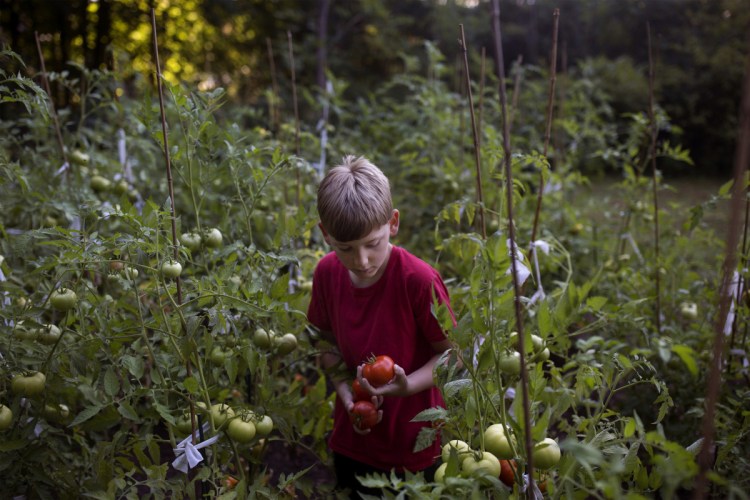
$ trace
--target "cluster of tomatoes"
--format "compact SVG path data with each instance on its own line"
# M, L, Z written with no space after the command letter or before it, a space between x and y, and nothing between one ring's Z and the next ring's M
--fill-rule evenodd
M501 423L495 423L486 428L483 436L484 450L473 450L467 442L460 440L451 440L442 447L442 463L435 472L435 482L444 483L446 476L455 475L469 477L480 472L497 477L506 485L510 487L516 482L517 466L515 449L517 448L515 436ZM534 445L532 453L532 457L535 469L546 471L556 466L560 460L561 454L559 446L553 438L546 438ZM458 467L449 471L449 465L452 454L457 458Z
M225 403L217 403L208 408L202 401L195 404L196 412L209 417L217 430L223 430L234 441L240 443L249 443L256 437L264 437L270 434L274 427L273 421L269 415L259 415L249 409L243 408L237 411ZM190 414L187 412L175 421L175 428L183 435L192 432L192 423Z
M499 369L509 375L519 375L521 370L521 360L520 353L516 350L512 350L511 352L501 357L498 362ZM526 358L533 362L543 362L548 360L550 356L550 351L543 339L537 335L531 334L530 336L532 351ZM517 332L512 332L509 337L512 345L517 345Z
M350 419L355 426L362 430L372 429L378 422L378 411L376 406L372 402L372 394L363 388L358 379L355 379L352 384L352 392L354 404L352 411L350 413ZM392 358L386 355L379 355L371 358L366 362L362 370L362 375L369 383L372 387L380 387L386 384L392 380L394 376L394 369L395 363Z

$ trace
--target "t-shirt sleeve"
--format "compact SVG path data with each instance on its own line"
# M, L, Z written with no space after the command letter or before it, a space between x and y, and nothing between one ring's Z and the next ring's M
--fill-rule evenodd
M325 298L324 269L325 265L322 260L313 272L313 285L311 293L311 299L308 307L307 318L312 325L323 331L331 331L331 324L328 312L325 306L326 302Z

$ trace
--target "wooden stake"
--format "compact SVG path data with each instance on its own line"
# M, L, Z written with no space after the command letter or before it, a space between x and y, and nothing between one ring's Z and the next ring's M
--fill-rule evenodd
M50 114L52 118L58 145L64 164L68 166L63 170L62 175L67 176L67 172L70 167L65 149L60 125L52 96L45 65L45 61L41 47L39 36L37 30L34 32L41 68L41 76L44 87L49 99Z
M521 309L521 288L519 282L516 257L517 251L513 218L513 185L512 174L510 136L505 85L505 76L500 25L500 13L499 0L492 0L492 26L495 45L497 74L499 79L499 90L501 102L501 112L503 120L503 134L505 175L508 217L508 231L510 243L511 263L512 278L514 287L514 299L516 323L516 330L518 334L518 344L517 349L520 355L521 363L521 369L520 374L521 380L525 445L527 460L527 471L529 483L526 493L529 499L533 498L534 485L533 450L531 435L531 422L530 413L529 386L525 348L522 310ZM500 401L504 400L503 394Z
M546 116L546 124L543 149L543 156L547 158L553 118L555 88L556 80L557 44L558 37L559 15L559 9L554 9L553 14L553 28L552 47L550 59L550 77ZM537 201L531 235L530 244L533 245L536 239L545 185L543 169L540 169L539 182Z
M656 153L658 130L654 107L654 67L652 55L652 47L650 23L647 23L647 35L649 70L649 112L651 139L649 155L652 169L652 187L654 218L654 238L655 250L654 248L655 268L655 321L657 334L661 334L660 271L660 248L659 215L658 179L656 165Z
M715 447L714 437L715 433L715 417L721 382L721 368L724 357L724 325L730 308L732 283L737 264L737 247L739 242L740 222L743 200L746 196L746 173L750 164L750 57L747 57L740 112L738 138L734 163L734 181L730 206L730 218L725 248L726 254L723 266L723 273L719 296L720 303L714 326L714 340L711 365L707 383L702 429L703 440L698 456L699 473L695 483L693 498L699 500L705 498L707 486L707 471L713 467Z
M481 162L480 151L480 145L474 109L469 70L468 58L463 24L459 24L460 32L460 42L463 55L464 73L471 118L472 122L473 137L475 157L476 177L477 202L479 207L478 216L478 223L483 240L486 239L486 229L484 217L484 210L482 190Z

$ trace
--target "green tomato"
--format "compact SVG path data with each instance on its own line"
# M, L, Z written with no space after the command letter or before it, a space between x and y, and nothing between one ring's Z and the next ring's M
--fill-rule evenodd
M200 248L201 242L201 237L198 233L192 232L184 233L179 238L181 243L192 252Z
M451 440L442 447L441 456L442 460L447 463L450 460L451 450L455 450L455 453L457 453L459 459L459 463L472 452L469 444L464 441L460 440Z
M502 424L498 423L489 426L484 433L484 441L485 449L499 459L508 459L513 458L513 453L511 443L508 437Z
M256 432L260 436L267 436L272 432L274 424L270 416L264 415L262 418L258 419L254 422Z
M37 340L42 344L47 345L52 345L56 343L60 337L62 332L57 326L52 324L43 325L43 326L38 332Z
M13 417L13 413L11 409L4 405L0 405L0 431L8 429L12 424Z
M264 329L259 327L255 331L253 337L253 343L257 346L264 349L268 349L272 343L272 338L270 334Z
M69 155L69 159L70 159L72 163L79 165L86 165L90 162L90 158L88 154L87 154L82 151L76 149L72 151Z
M229 421L226 431L227 435L233 440L237 442L246 443L250 442L256 436L256 428L254 423L248 417L240 416L233 418Z
M221 233L219 229L215 228L210 228L212 229L207 230L203 237L203 240L206 246L210 248L217 248L221 246L223 238Z
M53 422L62 422L66 420L70 415L70 411L67 405L63 404L46 404L44 408L44 415L47 420Z
M538 362L543 362L547 361L550 357L550 352L549 348L545 347L544 349L535 355L533 359Z
M192 424L189 412L187 412L175 419L175 429L183 435L188 434L192 432Z
M129 186L126 180L122 179L114 184L112 190L117 196L121 196L127 194L129 190Z
M60 289L53 291L50 296L50 302L53 308L62 311L68 311L77 305L77 295L73 290L65 288L60 288Z
M178 262L169 260L162 263L161 267L161 271L163 275L167 278L176 278L181 275L182 269L182 265Z
M557 465L561 457L561 452L559 446L556 441L550 438L546 438L534 445L532 452L533 462L534 467L543 470L549 469Z
M217 365L223 365L226 359L231 356L232 352L229 350L225 350L219 346L215 346L212 350L210 354L210 358L211 362Z
M683 317L690 319L696 319L698 315L698 310L697 305L693 302L683 302L680 306L680 311Z
M125 265L122 270L121 272L122 276L126 279L131 280L138 278L139 274L139 270L137 268L126 265Z
M213 420L214 424L217 429L222 427L227 421L235 416L234 410L229 406L222 403L218 403L211 406L211 410L210 410Z
M99 193L105 192L111 190L112 184L110 180L100 175L95 175L91 177L89 184L94 192Z
M42 394L44 391L46 380L44 373L38 372L33 372L32 374L26 375L19 374L14 377L11 383L11 388L14 393L26 397L32 397Z
M462 474L465 476L470 476L481 471L483 471L494 477L499 477L501 470L501 465L499 459L489 452L485 451L477 458L473 453L464 459L461 466Z
M296 349L298 345L297 339L292 333L288 333L281 336L277 336L273 337L273 342L276 346L280 354L284 355L290 353Z
M520 374L521 368L521 361L519 352L513 351L509 354L501 357L498 362L498 365L501 371L509 375L516 375Z
M445 473L448 465L447 462L443 462L437 469L434 474L434 481L437 483L444 483L445 479Z
M13 336L21 340L36 340L38 336L39 331L37 328L24 326L24 320L20 320L13 328Z

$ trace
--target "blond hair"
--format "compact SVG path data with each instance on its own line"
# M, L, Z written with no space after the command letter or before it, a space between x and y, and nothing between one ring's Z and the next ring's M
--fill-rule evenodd
M377 227L388 223L392 216L393 208L389 181L380 169L365 158L351 155L343 157L341 164L331 169L320 183L317 196L317 207L322 226L329 235L341 242L351 241L363 238Z

